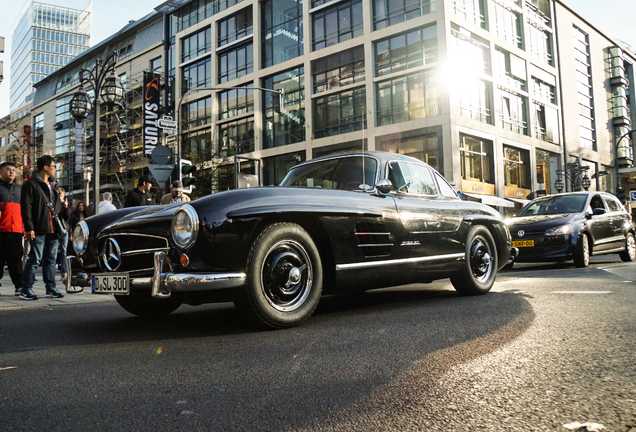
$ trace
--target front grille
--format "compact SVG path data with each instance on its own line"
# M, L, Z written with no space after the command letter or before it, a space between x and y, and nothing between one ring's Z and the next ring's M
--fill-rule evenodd
M104 271L109 271L104 262L103 252L105 243L110 239L114 239L119 246L121 253L121 263L114 272L136 272L143 273L152 271L154 264L154 253L160 251L169 252L169 244L167 239L159 236L143 234L130 234L117 234L112 236L101 238L98 243L98 252L100 268Z
M383 224L375 223L357 223L355 234L358 240L358 247L361 248L365 258L378 257L386 257L391 255L393 245L391 233L386 230Z

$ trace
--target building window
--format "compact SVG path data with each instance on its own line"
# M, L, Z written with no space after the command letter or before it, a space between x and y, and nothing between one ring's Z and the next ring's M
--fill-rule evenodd
M538 149L536 151L536 173L538 190L545 190L546 194L558 193L552 185L557 178L556 172L559 168L561 159L560 155Z
M437 133L410 137L401 135L397 137L383 138L379 138L376 144L376 150L407 155L416 158L428 164L438 171L440 171L441 165L440 160L441 156L440 145L440 140Z
M254 151L254 121L253 117L233 121L219 125L219 133L220 141L219 156L223 158L239 154L249 153Z
M313 14L313 50L317 50L363 35L363 27L362 0L351 0L351 1L340 3L330 8L317 12Z
M69 103L73 95L68 95L57 100L56 103L55 151L56 156L57 155L65 154L73 150L71 147L71 117L69 111ZM74 131L74 123L72 128Z
M522 22L521 15L511 3L511 2L503 0L494 2L495 20L495 33L498 37L519 48L523 49L522 26Z
M512 92L501 88L497 89L498 101L499 106L497 111L498 126L517 133L527 135L527 98L514 92Z
M184 38L182 40L181 62L186 62L197 58L207 53L211 53L211 31L209 27L192 35Z
M272 148L305 141L305 112L304 67L298 67L265 79L262 87L275 90L284 90L283 105L283 111L280 115L274 112L272 104L272 94L268 91L264 96L264 105L263 110L264 122L264 148Z
M357 140L341 143L318 147L314 147L312 150L312 158L322 157L334 154L364 150L368 148L367 141L366 139L364 140Z
M373 0L373 16L374 30L380 29L431 13L435 12L436 0Z
M262 45L262 67L268 67L288 60L303 55L303 17L302 2L293 0L264 0L262 3L262 18L263 22Z
M313 88L313 93L318 93L364 81L365 68L364 51L363 45L351 49L334 54L330 56L321 58L312 62Z
M314 100L314 138L321 138L359 130L366 129L366 91L364 87L356 89L326 96Z
M163 66L163 59L162 57L158 57L156 58L151 60L150 63L150 70L155 74L161 74Z
M219 111L218 115L219 119L227 119L239 115L254 111L254 89L234 89L218 93Z
M218 27L218 46L220 47L227 44L247 36L252 35L253 31L253 16L252 8L251 6L242 10L219 22Z
M552 44L552 34L550 30L545 28L541 25L530 19L528 19L528 24L527 28L528 34L527 38L528 42L530 55L538 60L548 64L553 65Z
M450 50L452 58L456 60L452 66L459 69L458 73L462 74L469 73L473 76L490 75L490 53L489 42L473 33L452 23L451 28Z
M225 52L218 55L218 82L221 83L240 77L253 72L253 43L248 44Z
M178 9L170 15L171 20L170 22L171 30L170 34L173 35L192 26L222 11L239 3L244 0L193 0Z
M199 87L211 87L211 57L207 57L199 61L190 64L182 68L182 80L181 91L184 95L188 90Z
M289 170L293 167L305 161L306 159L306 155L305 151L300 151L302 152L290 153L263 159L263 186L275 186L281 183Z
M539 23L551 29L551 19L550 0L526 0L526 16L530 18L535 22Z
M211 123L211 96L185 105L182 111L182 115L185 125L185 129L190 129Z
M486 15L487 7L486 0L453 0L450 5L451 11L456 15L472 23L485 29L487 29Z
M460 137L460 155L462 179L469 181L494 184L494 168L492 154L493 147L492 142L475 137L461 134Z
M437 32L437 25L433 25L418 29L380 41L375 44L376 70L376 76L380 76L412 68L430 64L438 61Z
M527 82L526 65L525 60L498 47L495 49L494 64L494 74L499 84L513 90L527 91Z
M579 118L580 122L580 147L589 149L596 150L595 134L594 110L589 43L589 39L588 35L578 28L574 26L573 30L577 87L579 108L580 112Z
M182 143L182 153L183 157L191 161L195 164L200 164L211 159L213 155L211 136L211 130L206 128L202 130L185 134Z
M529 152L511 147L503 146L504 156L504 166L505 186L516 188L531 189Z
M435 116L439 114L439 103L440 99L437 75L437 70L428 70L421 73L388 80L377 84L377 122L379 126L397 123L410 120Z
M539 101L546 103L557 104L556 95L556 90L554 85L541 80L541 79L532 76L532 94L533 98ZM552 76L552 82L556 81Z

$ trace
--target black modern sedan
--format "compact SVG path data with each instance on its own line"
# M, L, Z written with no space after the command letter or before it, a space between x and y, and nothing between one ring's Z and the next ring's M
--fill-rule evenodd
M513 241L513 247L519 248L519 253L514 262L559 262L573 259L576 267L584 267L588 265L590 256L618 253L623 261L634 261L636 255L635 228L628 213L618 199L609 193L599 192L573 192L537 198L529 203L517 214L507 222Z

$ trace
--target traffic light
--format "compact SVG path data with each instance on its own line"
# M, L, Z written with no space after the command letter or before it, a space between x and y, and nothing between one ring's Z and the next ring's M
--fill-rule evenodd
M626 202L625 189L620 186L619 185L616 189L616 193L615 196L620 200L623 205L625 205Z
M283 93L284 92L280 91L278 92L272 93L272 105L273 109L276 114L280 114L282 113L283 101Z
M193 184L197 183L196 182L196 178L194 178L193 173L197 170L196 166L194 166L190 160L180 159L180 169L184 191L187 193L191 193Z

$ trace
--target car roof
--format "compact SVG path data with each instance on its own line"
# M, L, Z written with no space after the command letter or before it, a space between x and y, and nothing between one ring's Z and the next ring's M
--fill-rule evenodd
M426 165L426 163L413 157L395 153L378 151L353 151L351 152L336 153L313 159L294 166L292 169L325 160L350 156L365 156L372 157L378 160L382 165L387 162L395 160L406 161Z

